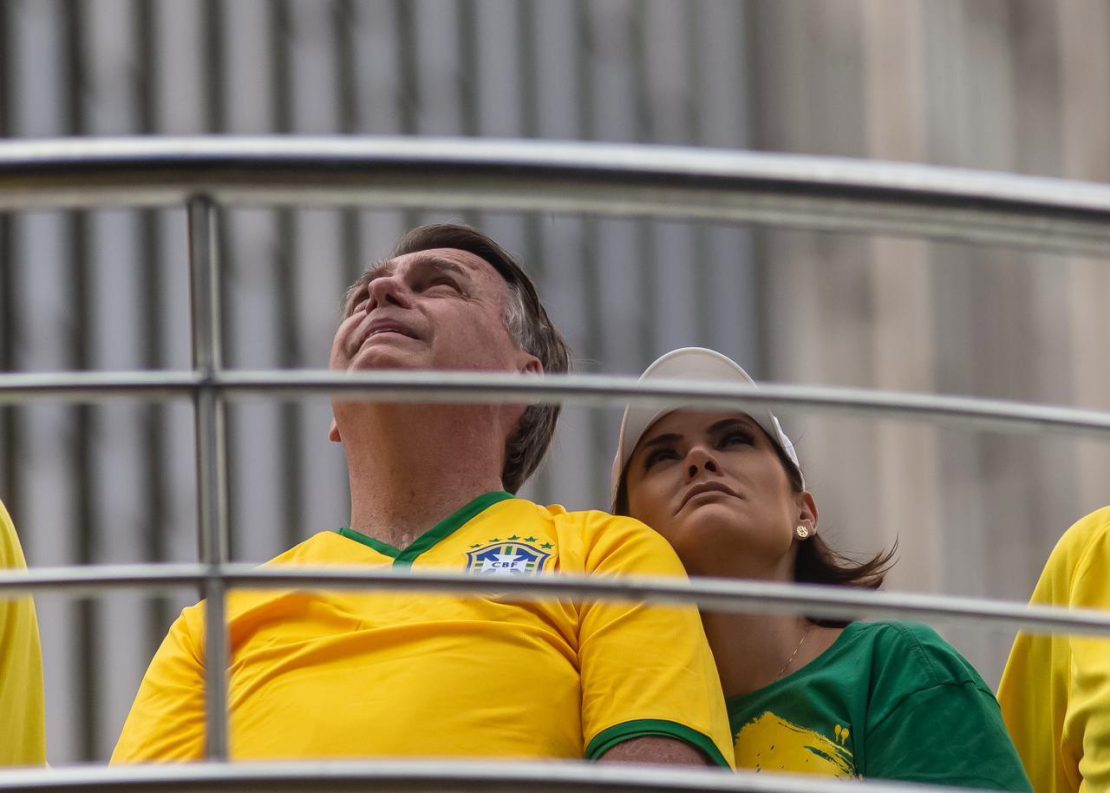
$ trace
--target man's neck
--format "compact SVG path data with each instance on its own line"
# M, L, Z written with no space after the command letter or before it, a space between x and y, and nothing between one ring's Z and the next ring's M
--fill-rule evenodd
M345 410L340 426L348 462L351 491L351 529L403 549L435 525L483 493L502 490L501 470L504 453L503 434L497 409L479 406L407 405L377 405Z

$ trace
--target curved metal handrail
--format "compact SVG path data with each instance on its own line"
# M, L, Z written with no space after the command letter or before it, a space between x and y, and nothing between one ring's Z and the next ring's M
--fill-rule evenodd
M218 578L228 589L344 589L462 593L497 596L520 602L566 599L638 601L666 604L688 604L715 611L749 613L801 613L825 619L908 618L947 620L1018 629L1037 634L1110 636L1110 612L1088 609L1071 609L984 598L864 590L848 587L707 578L692 579L612 578L571 575L493 578L448 570L414 570L389 568L256 566L248 563L224 563L216 565L169 563L137 563L133 564L44 567L23 571L0 571L0 598L47 589L75 595L92 595L107 589L167 589L200 584Z
M1110 255L1110 187L1094 183L898 163L740 151L640 145L485 139L370 137L248 137L204 136L54 139L0 142L0 209L20 209L173 206L203 194L221 204L265 206L364 206L541 211L761 223L836 231L870 232L1029 247L1052 252Z
M710 769L552 762L541 763L473 761L341 761L333 762L245 763L201 763L182 765L88 767L0 772L0 788L59 793L71 791L196 791L294 791L317 790L340 791L380 790L442 793L528 790L532 793L565 793L569 791L596 791L658 793L669 791L745 791L749 793L951 793L966 789L884 782L865 782L785 774L733 773Z
M982 398L850 388L763 383L757 387L693 381L665 380L642 382L631 376L551 374L541 378L489 372L472 373L415 371L339 372L324 370L226 370L210 376L183 371L157 372L110 372L0 373L0 405L47 398L65 402L88 403L120 398L151 400L186 398L204 388L231 398L261 395L276 397L360 395L377 401L470 402L477 400L493 403L554 401L601 407L619 403L662 407L678 403L723 408L760 404L930 421L952 425L1011 432L1034 429L1097 436L1110 434L1110 412Z

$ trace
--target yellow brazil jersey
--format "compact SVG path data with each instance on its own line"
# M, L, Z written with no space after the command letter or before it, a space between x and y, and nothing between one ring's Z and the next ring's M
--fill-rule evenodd
M1003 674L998 695L1004 717L1036 792L1041 793L1089 792L1110 790L1110 639L1084 636L1018 634ZM1088 515L1068 529L1051 554L1029 602L1035 604L1110 610L1110 506Z
M234 759L412 757L472 757L530 759L596 759L622 741L645 736L666 736L684 740L724 767L732 761L731 737L718 677L696 609L631 603L551 601L525 604L497 596L256 590L232 593L228 605L230 644L230 751ZM503 492L477 498L402 550L345 529L314 536L268 564L388 566L469 571L476 575L545 575L557 573L682 577L681 565L665 541L638 522L597 512L568 513L560 507L541 507ZM147 671L113 757L113 762L201 759L204 751L204 617L202 604L185 610L171 629Z
M12 766L41 765L46 762L44 708L44 688L41 649L34 602L29 596L0 600L0 739L0 765ZM26 569L26 563L12 522L4 506L0 502L0 569Z

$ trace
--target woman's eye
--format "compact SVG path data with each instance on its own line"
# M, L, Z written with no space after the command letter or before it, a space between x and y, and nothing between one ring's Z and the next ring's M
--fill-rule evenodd
M654 450L645 458L644 465L645 470L649 470L656 465L667 460L677 458L677 453L671 448L662 447Z
M722 447L741 445L753 445L753 437L749 433L742 431L731 431L722 436L720 443Z

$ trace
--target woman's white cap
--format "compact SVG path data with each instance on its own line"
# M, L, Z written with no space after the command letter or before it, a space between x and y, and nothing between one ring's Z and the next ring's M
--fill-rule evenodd
M692 380L755 385L755 381L733 360L714 350L698 347L686 347L673 350L661 356L646 369L638 380L642 381L668 379L677 380ZM621 474L642 436L659 418L679 408L667 407L662 409L629 407L625 411L621 425L611 478L611 497L615 501ZM770 410L758 409L747 413L782 449L801 474L800 464L792 442L782 429L777 417Z

